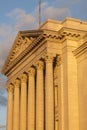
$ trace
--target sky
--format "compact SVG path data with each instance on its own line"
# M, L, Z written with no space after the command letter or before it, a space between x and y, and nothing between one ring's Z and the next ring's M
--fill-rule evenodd
M1 73L1 69L4 63L9 51L18 32L18 31L23 30L39 29L38 28L38 6L39 0L1 0L0 3L0 71ZM41 23L42 23L47 19L62 20L66 18L66 17L70 17L79 19L83 21L87 21L87 0L42 0L41 9L42 7L41 14ZM7 101L7 92L5 89L6 82L7 78L3 75L0 73L0 121L0 125L5 125L6 123L6 119Z

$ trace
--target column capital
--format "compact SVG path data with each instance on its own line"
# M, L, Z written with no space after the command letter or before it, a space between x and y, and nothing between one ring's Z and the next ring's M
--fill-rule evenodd
M14 86L18 88L20 87L20 79L16 79L14 83Z
M13 84L9 84L7 87L7 91L10 92L12 92L13 94L14 89L14 85Z
M54 69L54 86L57 87L58 87L58 67L57 65Z
M29 75L30 76L34 76L35 74L35 69L32 67L30 67L28 71Z
M54 58L54 55L52 54L46 54L45 59L46 63L52 63Z
M36 63L36 68L42 70L44 69L44 62L40 60L37 62Z
M21 76L21 82L27 82L27 74L23 73Z
M62 61L62 55L59 55L57 58L56 63L57 61L56 65L58 66L61 65Z

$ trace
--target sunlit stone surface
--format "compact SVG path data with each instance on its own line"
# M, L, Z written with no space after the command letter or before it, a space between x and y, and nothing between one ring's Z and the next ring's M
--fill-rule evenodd
M7 122L7 130L87 130L87 71L87 22L84 22L77 19L67 18L65 20L61 21L48 20L40 26L40 28L36 30L19 31L17 36L11 49L9 53L5 63L2 69L2 73L8 78L6 87L8 91L8 99Z

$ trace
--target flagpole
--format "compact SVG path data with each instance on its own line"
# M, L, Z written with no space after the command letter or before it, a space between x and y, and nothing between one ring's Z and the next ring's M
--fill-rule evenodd
M41 0L39 0L39 27L41 24Z

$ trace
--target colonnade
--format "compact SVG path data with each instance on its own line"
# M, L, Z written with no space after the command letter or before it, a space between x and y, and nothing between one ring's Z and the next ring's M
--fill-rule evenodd
M54 104L54 94L53 75L53 57L51 56L46 56L45 61L45 62L41 60L37 61L33 67L31 66L25 74L25 72L15 79L15 81L11 83L7 86L8 94L8 103L7 122L7 130L54 130L54 121L55 121L54 109L55 105Z

